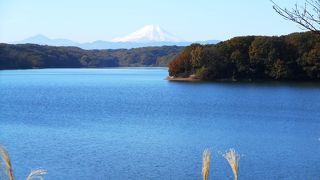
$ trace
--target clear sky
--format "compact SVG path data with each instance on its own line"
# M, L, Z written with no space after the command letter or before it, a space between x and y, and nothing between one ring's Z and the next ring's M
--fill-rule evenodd
M272 9L272 3L268 0L160 0L50 0L0 0L0 42L10 42L24 39L38 34L42 34L52 38L65 38L80 42L90 42L96 40L110 40L115 37L122 36L132 32L147 24L157 24L169 32L185 40L195 41L196 40L210 40L214 39L225 40L238 35L281 35L302 30L295 24L289 21L285 20ZM273 0L282 6L290 8L296 3L303 5L304 0Z

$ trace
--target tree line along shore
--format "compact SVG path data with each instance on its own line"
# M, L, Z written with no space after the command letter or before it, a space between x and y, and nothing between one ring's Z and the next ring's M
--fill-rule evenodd
M169 65L169 80L190 80L194 79L198 80L217 81L223 80L238 81L269 80L286 81L320 81L320 35L312 32L305 32L303 33L295 33L279 37L277 36L270 37L266 36L252 36L236 37L229 40L212 45L206 45L194 44L185 48Z
M17 69L50 68L97 68L110 67L151 66L166 67L170 61L182 51L183 47L175 46L149 47L128 49L117 49L113 50L109 49L103 50L86 50L76 47L62 47L32 44L19 44L15 45L2 43L0 46L0 69Z
M169 80L180 80L195 81L199 80L210 81L224 80L231 81L277 80L278 81L320 81L320 34L309 32L302 33L294 33L283 36L249 36L237 37L215 44L202 45L197 43L186 47L173 46L149 47L128 49L106 50L85 50L75 47L60 47L31 44L20 44L16 45L0 43L0 69L21 69L44 68L93 68L116 67L169 67Z

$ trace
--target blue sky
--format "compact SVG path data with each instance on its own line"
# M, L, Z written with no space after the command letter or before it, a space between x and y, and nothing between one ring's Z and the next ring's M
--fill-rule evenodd
M130 33L147 24L157 24L169 32L185 40L210 40L214 39L225 40L235 36L244 35L281 35L302 30L296 24L285 20L272 10L272 3L268 0L161 0L63 0L0 0L0 42L10 42L24 39L37 34L42 34L52 38L65 38L80 42L88 42L96 40L107 40ZM304 0L273 0L282 6L292 8L296 2L302 4Z

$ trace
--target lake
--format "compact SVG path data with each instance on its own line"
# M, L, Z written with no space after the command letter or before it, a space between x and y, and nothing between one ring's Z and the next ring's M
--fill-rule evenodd
M168 73L165 68L116 68L114 69L53 69L31 70L10 70L0 71L0 143L6 146L10 154L16 179L24 179L31 169L44 168L50 172L44 178L50 180L127 179L151 179L162 180L171 179L192 180L201 179L202 153L206 147L212 151L211 173L209 179L232 179L232 172L227 162L222 156L227 149L233 148L241 154L239 174L239 179L262 179L266 180L283 179L292 180L299 179L320 179L320 84L314 83L198 83L170 82L165 79Z

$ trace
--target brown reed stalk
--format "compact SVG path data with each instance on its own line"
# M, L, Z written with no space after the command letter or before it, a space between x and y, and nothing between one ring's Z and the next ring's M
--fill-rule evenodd
M0 156L3 163L0 163L0 165L1 165L5 166L3 168L9 180L14 180L13 172L12 167L12 166L8 152L5 147L0 145Z
M211 152L207 149L205 149L203 153L203 155L202 160L203 158L202 167L202 174L203 180L208 180L210 168L211 156Z
M234 180L238 180L239 165L240 155L233 149L229 149L223 156L228 162L231 168L234 175Z

